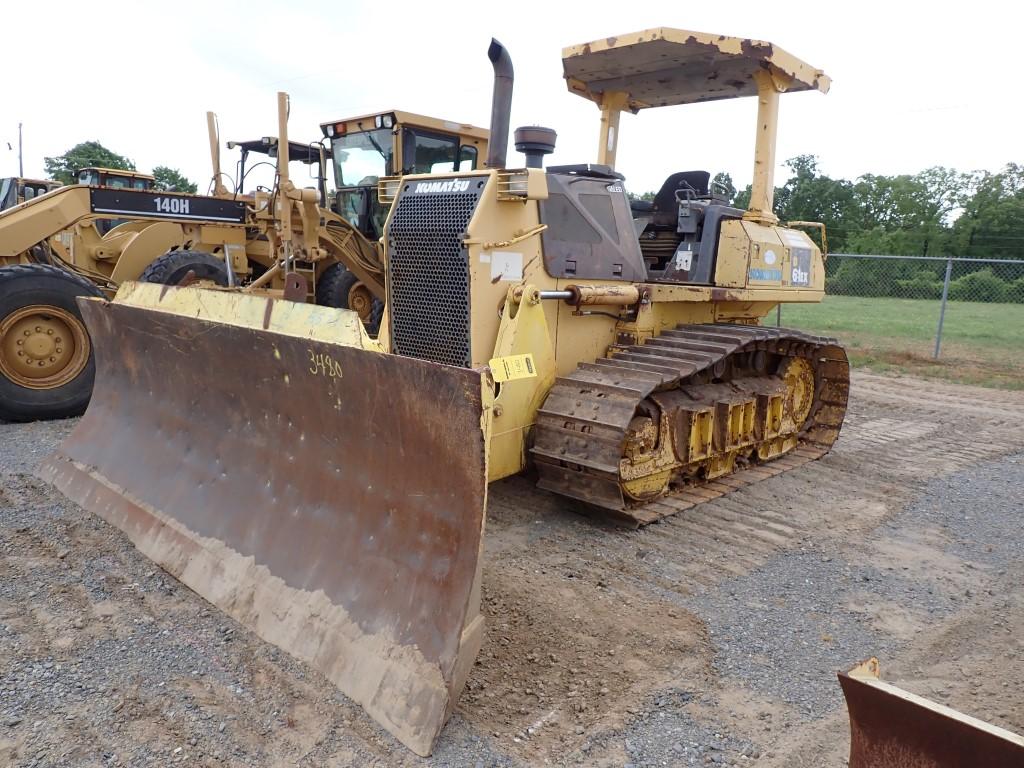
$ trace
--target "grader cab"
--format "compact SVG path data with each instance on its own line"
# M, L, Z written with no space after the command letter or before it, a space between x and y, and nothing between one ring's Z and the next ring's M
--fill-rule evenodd
M360 151L391 175L379 179L379 199L390 206L383 232L386 307L377 338L371 338L353 312L237 292L125 283L113 301L83 300L83 312L96 342L100 386L86 416L40 472L65 493L125 531L140 549L183 582L272 643L317 667L410 749L427 755L457 700L482 641L481 556L488 483L535 465L542 487L633 525L644 524L824 454L839 435L847 398L847 355L833 340L758 324L780 301L817 302L824 296L823 254L805 233L779 226L771 211L775 117L781 92L828 88L828 77L769 43L658 28L566 49L563 58L569 89L599 103L602 115L598 163L538 168L552 136L540 128L517 132L517 144L532 154L525 168L506 168L513 72L509 53L495 41L487 51L496 75L485 167L464 170L459 155L421 175L417 152L381 166L382 139L359 138ZM705 189L702 176L668 170L668 202L652 211L633 211L614 163L621 111L748 95L759 97L754 193L750 211L733 210ZM353 149L332 143L334 162ZM369 186L375 173L367 172L355 186ZM288 259L270 268L288 274Z
M32 200L60 187L61 183L53 180L41 180L18 177L0 178L0 211L8 209L27 201Z
M345 217L367 237L375 241L382 235L388 208L377 199L377 189L380 178L388 176L475 170L481 168L487 149L488 131L471 125L428 117L398 110L327 122L320 126L324 136L330 141L336 188L335 210Z
M115 189L131 189L140 190L153 189L155 185L155 177L151 175L129 170L104 168L105 167L85 167L74 172L78 183L83 185L108 187Z
M383 290L375 291L366 278L377 280L383 287L382 256L378 244L390 206L378 198L378 184L381 177L404 174L475 170L481 167L487 149L488 131L468 124L434 118L398 110L389 111L321 123L321 131L330 144L336 190L331 205L332 210L343 217L359 235L361 254L375 249L368 263L357 263L339 287L343 300L340 306L357 311L371 329L376 330L383 312Z

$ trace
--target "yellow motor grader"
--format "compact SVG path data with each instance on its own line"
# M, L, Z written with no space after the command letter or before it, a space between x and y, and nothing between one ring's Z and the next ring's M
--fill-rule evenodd
M85 409L93 389L93 362L90 339L76 304L77 296L109 296L126 280L176 285L186 278L207 286L244 286L263 295L283 296L286 274L303 280L306 301L357 311L371 333L376 333L383 307L384 279L378 238L369 222L329 210L325 167L332 157L331 148L287 140L287 96L279 94L279 136L226 143L241 153L232 190L223 181L216 115L206 114L213 171L212 196L155 191L151 175L91 167L78 172L78 184L60 188L55 182L21 183L5 179L2 191L13 206L0 214L0 419L29 420L77 415ZM395 111L331 123L339 134L335 169L339 183L358 166L355 147L366 132L388 155L387 173L455 166L457 161L474 170L476 154L486 150L486 129ZM249 156L270 158L277 168L277 186L245 191ZM289 161L301 162L315 172L316 187L300 188L288 179ZM372 200L364 190L367 210L380 214L374 178ZM351 201L360 189L350 186L338 193L337 202ZM410 166L395 165L404 149ZM373 126L387 122L383 133Z
M219 188L215 197L154 190L152 175L90 167L79 172L78 183L47 191L0 213L0 419L29 420L77 415L85 409L93 389L93 348L75 299L81 296L105 297L128 279L176 284L189 274L211 284L226 285L245 281L280 229L279 208L268 204L270 192L241 196ZM328 249L319 250L321 221L317 215L296 216L301 248L295 252L300 258L326 260ZM315 196L305 189L304 205L318 211ZM343 232L351 229L336 217Z
M80 301L95 343L100 386L82 422L39 471L59 489L125 531L145 554L262 637L313 665L412 750L427 755L457 700L481 643L480 564L488 483L534 467L541 487L633 525L644 524L824 454L839 436L848 394L847 355L834 340L760 324L780 302L820 302L824 294L823 253L805 233L779 224L771 209L778 98L785 92L829 89L829 77L770 43L659 27L566 48L562 58L569 91L596 102L601 116L598 162L542 168L554 132L539 128L519 129L515 141L527 155L526 167L506 168L513 72L508 52L496 41L488 49L495 81L486 169L446 168L379 179L379 200L391 204L383 230L386 307L377 338L370 338L355 312L236 291L124 283L113 300ZM651 205L632 205L615 162L621 112L749 96L758 101L753 191L749 210L736 209L709 189L707 172L666 169L666 181ZM290 281L294 267L284 258L275 267Z

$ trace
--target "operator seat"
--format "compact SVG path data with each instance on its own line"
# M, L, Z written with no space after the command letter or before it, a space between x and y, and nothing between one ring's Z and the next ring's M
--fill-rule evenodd
M654 198L652 210L653 218L652 223L658 226L675 226L678 209L676 194L678 190L691 190L694 197L706 197L709 193L710 173L706 171L685 171L671 174L665 181Z

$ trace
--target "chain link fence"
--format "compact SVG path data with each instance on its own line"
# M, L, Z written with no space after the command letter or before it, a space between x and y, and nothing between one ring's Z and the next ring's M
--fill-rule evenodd
M871 358L964 361L981 365L993 365L1019 377L1024 388L1024 259L983 259L944 257L908 257L877 255L830 254L826 263L826 299L819 305L784 304L777 310L777 324L834 335L863 357Z

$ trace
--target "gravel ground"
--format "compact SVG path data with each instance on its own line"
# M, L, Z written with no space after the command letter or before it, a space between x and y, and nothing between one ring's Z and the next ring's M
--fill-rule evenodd
M915 616L922 624L942 621L972 601L988 576L1004 576L1009 565L1024 562L1024 541L1010 534L1021 522L1021 493L1024 488L1024 456L1018 454L929 482L909 507L874 531L870 543L822 548L809 542L745 576L700 591L692 606L709 621L716 647L715 667L721 674L762 695L788 703L803 717L812 719L843 702L832 676L854 659L894 656L912 638L897 626ZM941 537L931 554L952 564L949 571L930 569L913 562L924 532L936 533ZM977 571L977 578L964 580L963 571ZM863 621L872 614L871 605L880 621ZM882 559L875 541L885 541Z
M314 671L256 638L139 555L123 535L32 477L32 468L73 428L73 422L0 426L0 766L194 765L411 766L785 766L842 764L848 741L845 713L834 672L873 654L883 659L883 673L898 684L1019 732L1024 731L1024 693L1012 681L1024 679L1024 548L1019 535L1024 463L1024 396L862 374L856 376L849 420L836 451L824 459L639 531L623 531L579 517L520 478L492 488L484 571L484 608L489 628L478 663L432 758L414 758Z

